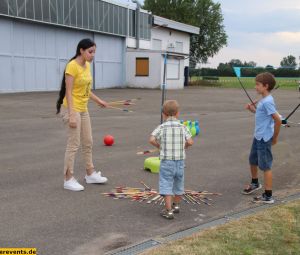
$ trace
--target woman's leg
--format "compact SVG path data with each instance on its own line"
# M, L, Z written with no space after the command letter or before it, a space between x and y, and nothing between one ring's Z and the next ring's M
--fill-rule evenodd
M69 119L68 112L66 109L63 115L63 119L64 123L67 133L67 144L65 153L64 166L64 172L65 180L67 181L73 177L74 169L75 156L78 149L80 145L80 139L81 121L80 114L76 112L73 114L76 114L76 118L77 126L78 127L74 128L69 127Z
M85 113L81 113L81 137L82 151L85 162L85 164L87 175L91 175L94 171L94 166L92 158L92 150L93 144L92 131L90 117L88 112L83 112Z

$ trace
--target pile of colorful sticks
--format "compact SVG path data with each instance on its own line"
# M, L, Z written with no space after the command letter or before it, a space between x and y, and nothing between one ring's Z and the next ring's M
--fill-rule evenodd
M106 193L101 193L104 195L110 197L114 199L121 199L126 198L132 201L145 202L148 204L155 204L164 205L164 197L159 194L156 190L152 189L143 182L140 182L146 187L142 188L124 187L125 186L116 187L113 191ZM185 194L182 196L182 200L187 204L198 205L205 204L211 206L213 200L208 196L219 196L223 194L219 193L213 193L206 191L199 191L185 190Z

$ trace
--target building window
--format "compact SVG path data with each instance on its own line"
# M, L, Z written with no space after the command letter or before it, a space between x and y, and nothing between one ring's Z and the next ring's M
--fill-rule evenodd
M182 53L183 51L183 43L182 42L178 42L177 40L176 45L176 52L178 52Z
M158 39L153 39L152 42L152 49L155 50L162 50L162 41Z
M167 79L170 80L176 80L180 79L180 60L176 59L168 59L167 62Z
M135 31L136 27L135 22L136 18L135 17L135 11L133 10L129 10L129 37L135 37L136 35Z
M150 15L146 13L141 13L139 14L140 30L140 39L149 40L150 40L151 37L150 32L152 22L151 15Z
M136 76L149 76L149 58L136 58Z
M128 8L120 6L116 4L108 3L112 1L102 0L25 0L0 0L0 14L9 16L25 18L30 20L41 21L58 25L68 26L111 33L109 34L126 35L127 33L127 26L128 20L127 16ZM143 14L143 27L141 28L144 32L143 36L150 40L150 31L151 23L147 22L147 18L150 20L151 15L147 14ZM135 10L129 10L131 14L131 19L135 17Z

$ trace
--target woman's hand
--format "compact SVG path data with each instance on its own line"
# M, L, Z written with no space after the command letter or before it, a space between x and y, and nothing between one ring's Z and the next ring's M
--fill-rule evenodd
M72 128L76 128L77 127L76 116L75 114L70 114L69 119L69 127Z
M104 108L108 106L108 103L107 102L100 99L99 98L98 103L99 106Z
M108 107L108 103L106 101L102 100L98 97L92 92L90 94L90 98L97 104L101 107Z

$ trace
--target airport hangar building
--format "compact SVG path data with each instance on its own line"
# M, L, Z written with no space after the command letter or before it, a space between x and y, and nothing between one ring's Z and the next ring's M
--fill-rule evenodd
M183 88L184 80L184 67L188 66L189 61L190 35L199 33L199 28L156 16L132 3L122 4L113 1L95 0L2 0L0 4L0 75L1 79L0 86L0 93L42 91L54 91L59 90L62 76L65 66L69 59L75 55L76 47L80 39L87 38L93 39L97 45L96 55L92 65L94 82L93 89L124 87L159 88L162 84L165 70L167 89L174 89ZM166 55L167 61L164 67Z

